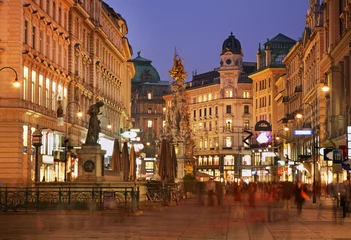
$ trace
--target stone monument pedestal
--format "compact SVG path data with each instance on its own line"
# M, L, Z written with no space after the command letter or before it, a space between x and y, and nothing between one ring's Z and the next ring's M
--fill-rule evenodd
M77 150L77 153L79 157L78 166L78 177L75 181L82 182L104 182L104 156L107 152L105 150L101 150L101 146L98 144L94 145L82 145L82 148Z

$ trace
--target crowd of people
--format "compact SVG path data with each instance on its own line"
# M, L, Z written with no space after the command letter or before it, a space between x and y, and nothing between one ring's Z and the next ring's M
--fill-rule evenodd
M314 198L319 205L321 196L330 198L335 202L336 208L342 208L342 218L348 217L350 205L350 187L348 179L341 183L333 183L326 186L322 187L320 183L315 183L315 191L313 191L313 185L300 182L283 181L279 182L253 182L247 183L241 180L240 185L236 182L224 184L211 179L207 182L199 182L197 187L199 204L206 206L212 206L221 205L225 196L230 198L234 203L236 214L243 215L243 211L244 207L255 209L258 205L267 207L267 213L268 220L273 220L277 211L281 217L288 218L293 203L296 208L296 216L300 216L305 202L310 201Z

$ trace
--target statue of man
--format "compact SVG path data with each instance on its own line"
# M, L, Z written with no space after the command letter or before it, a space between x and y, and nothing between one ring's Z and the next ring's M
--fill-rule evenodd
M100 130L101 132L100 124L100 120L98 119L98 115L100 115L100 107L104 106L103 102L100 101L95 104L91 105L89 108L88 113L90 116L88 131L85 144L90 145L96 145L98 140L99 134Z

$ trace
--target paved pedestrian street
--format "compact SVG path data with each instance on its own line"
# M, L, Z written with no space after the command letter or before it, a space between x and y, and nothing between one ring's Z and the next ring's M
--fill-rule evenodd
M173 206L150 208L144 208L142 214L129 216L113 211L58 211L21 212L0 212L0 240L11 240L15 239L36 240L46 239L55 240L61 240L72 239L76 240L91 239L99 239L110 240L114 239L151 240L204 240L208 239L225 240L252 240L256 239L269 240L273 239L280 240L288 239L293 240L317 239L340 240L350 240L351 220L347 218L343 220L340 216L339 209L337 219L333 217L332 206L328 204L320 207L311 203L306 203L300 217L296 217L296 208L291 208L288 219L284 219L279 209L271 209L270 222L268 218L268 210L263 205L259 205L254 209L245 207L242 213L230 198L226 198L222 206L199 206L196 198L182 200L179 206Z

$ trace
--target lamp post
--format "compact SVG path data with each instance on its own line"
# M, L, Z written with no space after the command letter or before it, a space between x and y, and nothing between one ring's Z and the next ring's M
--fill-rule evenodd
M43 146L42 145L42 135L37 126L36 130L33 132L32 137L32 144L35 148L35 182L38 183L39 181L39 147Z
M4 70L5 69L10 69L14 71L15 75L16 76L14 81L13 84L15 87L19 87L20 85L19 80L18 82L18 77L17 73L15 69L11 67L6 66L1 68L0 67L0 71Z
M69 146L68 129L68 106L72 104L74 104L78 105L79 109L77 113L77 117L81 118L83 114L80 110L80 106L78 102L76 101L72 101L68 103L66 107L66 128L65 137L66 137L64 141L65 152L64 157L64 180L66 183L67 179L67 153L69 149L68 144Z
M312 137L312 152L313 170L313 200L312 198L313 203L316 203L316 156L317 158L316 152L316 148L315 143L316 145L315 138L315 132L316 128L314 116L314 106L311 104L306 102L301 104L299 109L300 109L304 106L302 105L307 105L310 107L311 111L311 119ZM296 115L297 118L302 118L302 113L301 115L300 110Z

